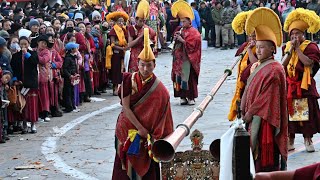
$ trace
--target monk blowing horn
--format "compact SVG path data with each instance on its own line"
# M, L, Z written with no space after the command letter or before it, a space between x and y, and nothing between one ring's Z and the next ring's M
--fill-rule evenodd
M175 151L178 146L184 138L185 137L189 135L190 131L190 130L199 118L203 115L204 111L208 105L213 99L215 95L226 79L226 78L232 74L232 71L237 64L243 57L245 53L241 53L237 58L235 62L231 65L230 69L226 69L223 75L210 92L201 103L197 108L195 108L191 115L181 124L178 124L175 131L163 139L158 140L153 144L152 149L153 154L158 160L166 162L171 161L174 157ZM217 154L217 152L212 152L212 154ZM219 142L216 143L219 144ZM216 148L211 148L214 149Z

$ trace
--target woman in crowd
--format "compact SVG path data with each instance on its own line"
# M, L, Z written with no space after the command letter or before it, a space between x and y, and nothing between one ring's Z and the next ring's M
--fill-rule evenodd
M37 132L35 123L38 119L39 114L38 111L38 69L37 69L39 61L37 52L30 50L30 44L29 37L31 33L29 30L29 35L21 35L19 39L19 43L21 50L14 54L11 62L11 66L13 71L13 79L14 85L23 88L25 96L26 103L23 112L23 128L22 133L28 133L27 121L31 121L31 133L35 133Z
M54 117L60 117L62 116L62 112L60 111L59 102L59 87L62 81L60 73L60 69L62 68L63 61L61 57L58 52L54 49L54 34L49 33L48 35L47 33L48 39L48 48L50 52L51 57L50 62L50 70L49 92L50 108L51 116Z
M83 97L83 101L85 102L89 102L91 101L90 98L92 94L92 85L90 73L91 69L91 62L93 59L93 54L91 54L95 51L94 42L91 35L88 33L87 33L85 24L82 22L81 21L78 25L80 32L84 37L86 42L86 47L87 47L85 51L80 51L81 55L82 54L84 62L83 63L83 78L85 86L85 93L80 95ZM80 77L81 79L81 74Z
M51 63L50 65L51 57L51 53L48 48L48 36L46 35L40 35L38 41L38 46L37 51L39 62L39 106L40 118L44 120L45 122L49 122L50 121L49 114L50 110L49 93L49 83L52 77L50 69Z

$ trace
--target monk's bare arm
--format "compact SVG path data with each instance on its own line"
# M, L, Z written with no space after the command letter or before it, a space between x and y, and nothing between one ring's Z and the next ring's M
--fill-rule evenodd
M256 57L252 51L252 49L250 48L248 48L248 52L250 63L254 63L258 61L257 57Z
M136 127L139 132L139 136L140 135L145 138L147 138L148 131L147 131L139 121L133 112L130 107L130 95L128 96L123 98L122 100L123 110L126 116L132 124Z
M302 51L301 52L300 48L297 48L296 51L300 61L306 66L312 66L313 64L313 60L311 60L308 56L304 55Z

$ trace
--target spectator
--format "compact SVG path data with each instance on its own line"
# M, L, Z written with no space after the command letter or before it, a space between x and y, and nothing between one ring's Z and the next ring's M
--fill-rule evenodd
M209 41L208 42L208 46L213 47L215 46L215 35L214 22L212 18L212 14L210 8L204 3L206 2L201 2L200 5L199 13L200 15L202 27L203 25L205 29L205 40ZM209 32L210 34L210 39L209 36Z
M287 2L286 4L286 8L283 10L282 15L283 22L285 22L286 19L290 12L291 12L295 9L291 4L291 2Z
M171 26L170 21L171 20L174 18L172 16L170 4L166 1L164 2L166 14L166 21L167 37L167 41L170 41L171 43L172 36L172 32L173 30Z
M215 6L212 10L212 17L214 21L215 27L216 42L215 45L216 48L220 48L222 42L221 38L221 34L223 22L221 16L221 14L223 10L221 3L222 2L217 1L215 4Z
M230 5L230 1L228 0L226 0L224 4L224 8L221 14L222 21L223 26L222 27L222 32L223 48L222 46L221 50L227 50L228 48L233 49L234 47L234 33L232 29L231 24L233 20L237 13L236 12Z
M200 31L201 24L200 21L200 17L198 11L196 10L197 6L195 2L192 2L191 5L192 8L194 13L194 18L195 18L192 22L192 26Z
M248 1L248 5L243 9L246 11L253 10L257 8L253 3L253 2L254 1L250 0Z

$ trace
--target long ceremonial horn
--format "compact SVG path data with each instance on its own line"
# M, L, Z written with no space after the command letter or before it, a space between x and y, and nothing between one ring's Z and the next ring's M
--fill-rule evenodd
M231 66L230 69L226 69L223 75L210 92L201 103L183 123L178 125L175 131L163 139L161 139L155 142L152 147L152 151L154 156L161 161L167 162L168 161L172 160L174 157L175 151L178 146L184 138L185 137L189 135L190 131L190 130L199 118L203 115L204 111L208 105L213 99L214 96L222 85L226 78L232 74L232 70L236 65L243 57L245 53L242 53Z

